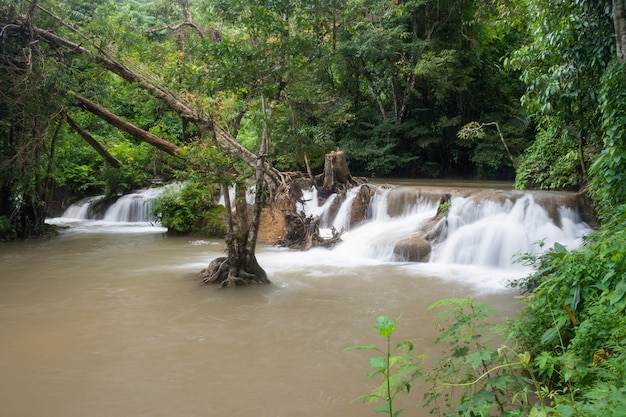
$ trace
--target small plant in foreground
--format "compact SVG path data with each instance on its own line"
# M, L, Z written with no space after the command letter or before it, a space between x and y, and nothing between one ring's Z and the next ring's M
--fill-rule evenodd
M375 370L367 376L382 375L382 384L371 393L354 399L381 403L374 410L393 416L399 415L402 410L394 411L394 399L401 393L409 394L411 386L417 379L427 383L424 399L424 405L432 415L482 417L495 416L547 416L550 409L545 400L550 393L538 382L533 372L530 352L519 352L506 345L495 345L494 338L504 335L504 329L488 322L487 305L474 302L473 298L462 299L445 299L431 305L429 309L445 307L437 322L441 333L435 342L445 346L437 360L428 368L423 365L424 356L415 355L413 342L399 342L393 352L391 338L399 321L380 316L375 327L386 340L386 350L373 346L360 346L349 349L370 350L383 354L370 359L369 366Z
M411 388L411 382L419 375L421 366L414 359L414 344L409 341L399 342L392 351L391 339L400 318L393 320L385 316L378 316L375 328L386 341L384 350L374 346L358 346L349 348L346 350L367 350L377 352L381 355L370 358L368 366L374 370L367 377L382 376L383 381L380 386L371 393L357 397L354 401L383 402L375 408L376 412L386 413L391 417L398 417L403 410L394 410L393 402L397 395L403 392L409 393Z

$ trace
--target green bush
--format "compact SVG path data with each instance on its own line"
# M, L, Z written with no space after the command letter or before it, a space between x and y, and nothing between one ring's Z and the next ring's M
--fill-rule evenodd
M176 233L194 233L216 237L222 237L226 234L223 218L224 207L214 204L215 196L215 191L196 182L187 182L181 188L176 187L170 188L160 197L153 202L152 211L156 219L160 221L163 226Z
M357 398L379 403L375 411L388 413L390 417L398 416L403 410L393 411L395 397L400 393L410 394L411 387L417 379L425 382L427 387L422 404L433 415L487 417L496 415L507 416L518 416L522 415L545 416L548 409L545 396L531 369L531 355L527 352L522 352L503 344L494 349L494 338L502 339L507 329L490 323L490 306L476 302L470 297L463 299L444 299L432 305L428 309L442 309L437 323L441 333L435 342L443 346L440 358L435 360L431 366L424 366L424 355L417 356L412 341L399 342L394 350L390 340L396 328L398 320L391 320L383 316L378 318L376 328L386 340L386 346L382 349L375 346L362 346L351 349L372 350L379 354L370 359L370 368L375 369L369 376L382 375L382 384L371 393ZM539 401L535 407L530 400L534 393Z
M619 394L626 391L625 369L626 349L626 252L626 206L621 206L601 229L589 237L581 248L571 252L559 245L541 257L537 271L531 278L537 285L525 299L521 318L514 322L513 329L516 339L533 354L535 370L552 392L556 392L555 403L561 415L624 415L626 402Z
M603 86L600 96L600 108L602 119L602 129L604 146L602 152L591 167L592 181L592 192L601 207L601 215L610 216L615 208L622 204L626 204L626 129L624 129L624 123L626 119L626 91L624 87L626 83L626 66L613 61L604 75L602 81Z
M515 187L519 189L573 190L579 185L579 175L578 170L579 164L577 146L575 141L567 131L557 132L550 130L544 130L538 133L535 141L520 158L516 176Z

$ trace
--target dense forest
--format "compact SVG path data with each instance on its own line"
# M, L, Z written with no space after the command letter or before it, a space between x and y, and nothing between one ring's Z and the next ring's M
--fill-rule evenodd
M518 285L526 292L524 318L512 326L526 378L524 392L533 392L542 402L505 406L492 400L512 391L514 367L495 365L513 371L480 391L484 409L467 405L480 399L470 394L455 415L493 415L489 404L500 405L499 415L626 416L626 266L624 258L626 218L626 1L622 0L279 0L273 1L117 0L0 0L0 241L47 234L46 216L68 202L98 192L111 197L156 183L185 181L181 194L165 196L158 205L164 225L183 232L220 233L222 214L214 199L224 185L268 182L271 194L286 181L285 172L322 172L328 152L343 150L356 177L465 178L512 180L516 187L576 191L587 194L597 213L600 228L579 251L569 252L563 247L550 248L536 263L538 273ZM479 362L505 360L507 356L483 352Z

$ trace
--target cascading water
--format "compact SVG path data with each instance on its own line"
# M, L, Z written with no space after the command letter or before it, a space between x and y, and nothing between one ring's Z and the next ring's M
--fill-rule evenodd
M305 192L303 199L307 203L299 209L308 215L320 215L323 227L347 230L342 237L342 242L333 249L335 255L347 257L357 254L361 257L387 261L402 261L394 251L398 242L419 233L422 227L437 214L441 196L447 194L451 197L446 218L441 219L443 236L440 240L432 242L429 264L464 265L502 269L516 268L515 257L524 254L538 254L545 248L551 248L556 242L570 249L578 247L583 236L591 231L591 227L583 221L576 208L576 202L571 194L463 189L447 189L423 187L399 187L387 189L379 188L370 202L368 209L368 220L350 229L350 215L353 202L358 189L350 190L333 219L329 220L329 200L320 205L315 190Z
M462 279L472 267L473 280L484 278L487 287L501 288L503 282L525 275L530 269L514 262L516 256L524 254L537 254L558 243L570 249L578 247L584 235L593 230L580 218L574 193L560 193L505 191L470 188L404 187L377 187L366 209L366 219L359 224L351 226L353 206L360 188L350 189L345 196L332 195L320 202L316 189L305 191L296 211L321 218L321 233L331 235L331 228L344 231L340 242L332 250L317 248L304 252L289 251L289 260L309 269L312 274L319 268L390 264L406 268L417 268L421 274L426 270L433 276ZM181 186L176 184L165 187L143 190L121 197L102 214L93 209L103 196L86 199L69 208L61 218L49 219L50 223L68 226L77 231L164 233L166 229L154 224L149 217L151 202L169 187ZM434 216L439 230L437 239L428 239L430 255L419 262L412 262L400 255L397 249L399 243L424 234L425 225L433 226ZM284 251L271 249L261 257L263 263L278 270L285 266ZM437 214L441 198L444 194L450 197L445 217Z
M68 207L60 218L47 219L48 223L80 230L92 230L114 232L122 230L136 232L165 232L165 228L160 227L151 214L152 210L152 202L170 188L181 186L178 184L172 184L167 186L140 190L120 197L108 207L103 208L98 206L105 196L88 197Z

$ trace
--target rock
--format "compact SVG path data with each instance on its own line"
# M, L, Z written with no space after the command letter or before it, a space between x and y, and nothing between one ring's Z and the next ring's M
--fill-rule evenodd
M370 202L372 198L376 192L376 187L368 184L362 185L354 199L351 210L350 223L350 227L353 227L361 223L367 219L369 211Z
M431 244L425 237L423 234L417 234L398 241L394 247L394 253L399 261L418 262L427 262L431 251Z

